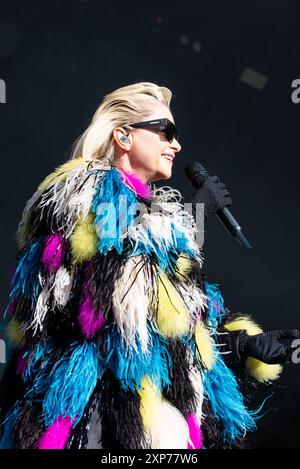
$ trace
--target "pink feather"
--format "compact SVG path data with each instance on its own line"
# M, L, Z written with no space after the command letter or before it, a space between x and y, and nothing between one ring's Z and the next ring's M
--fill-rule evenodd
M18 375L23 376L23 374L26 368L27 362L28 361L26 357L24 357L23 352L22 353L19 358L17 364L17 374L20 374Z
M38 449L64 449L70 435L71 430L73 421L70 417L64 416L59 416L53 423L44 433L40 440L38 444Z
M149 184L142 181L135 172L130 172L126 171L121 168L120 169L120 170L122 174L122 179L125 184L130 188L134 190L137 194L146 199L150 199L151 197L151 187Z
M91 337L95 335L97 331L102 328L105 322L105 317L101 312L100 314L94 310L92 296L88 293L86 297L80 307L79 320L81 327L82 333L87 337Z
M17 305L19 299L18 296L15 296L9 304L7 308L8 315L8 319L11 319L13 317L16 305Z
M189 443L188 445L188 449L199 449L203 448L203 438L201 429L197 422L196 416L191 414L186 417L187 424L188 423L190 434L190 438L193 444L193 446L192 447Z
M62 263L63 251L63 238L59 233L55 233L48 236L46 242L42 255L42 262L45 268L49 273L53 273L58 270Z

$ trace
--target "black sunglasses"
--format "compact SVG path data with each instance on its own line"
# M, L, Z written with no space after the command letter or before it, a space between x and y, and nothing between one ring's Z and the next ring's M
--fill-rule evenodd
M151 129L160 131L164 133L165 137L170 143L172 142L174 138L178 141L178 133L176 127L173 122L166 118L161 118L163 119L159 119L153 120L140 122L138 123L130 124L128 125L134 128L151 128Z

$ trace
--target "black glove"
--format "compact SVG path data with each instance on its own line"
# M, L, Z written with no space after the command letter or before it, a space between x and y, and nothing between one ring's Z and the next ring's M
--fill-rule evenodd
M251 336L247 335L245 330L234 331L227 334L222 335L222 339L225 345L226 362L233 365L237 364L250 356L268 364L282 364L291 362L291 356L294 350L300 346L288 346L279 342L280 339L285 339L300 338L300 330L296 329L292 330L274 330L265 332Z
M203 184L191 197L189 201L193 204L193 215L195 218L196 212L196 203L204 203L204 214L206 219L214 215L218 210L222 210L223 208L232 204L232 200L229 196L229 193L224 183L220 181L219 176L209 176L207 180Z

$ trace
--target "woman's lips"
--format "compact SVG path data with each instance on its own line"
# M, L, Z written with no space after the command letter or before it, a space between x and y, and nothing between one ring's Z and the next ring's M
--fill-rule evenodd
M161 156L171 164L173 164L173 160L172 160L168 158L163 155Z

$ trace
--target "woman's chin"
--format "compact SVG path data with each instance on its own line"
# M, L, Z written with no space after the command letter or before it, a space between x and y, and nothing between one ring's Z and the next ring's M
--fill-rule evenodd
M166 179L170 179L172 175L172 173L168 174L167 175L164 171L164 173L160 173L156 175L153 179L150 180L153 182L154 182L158 180Z

